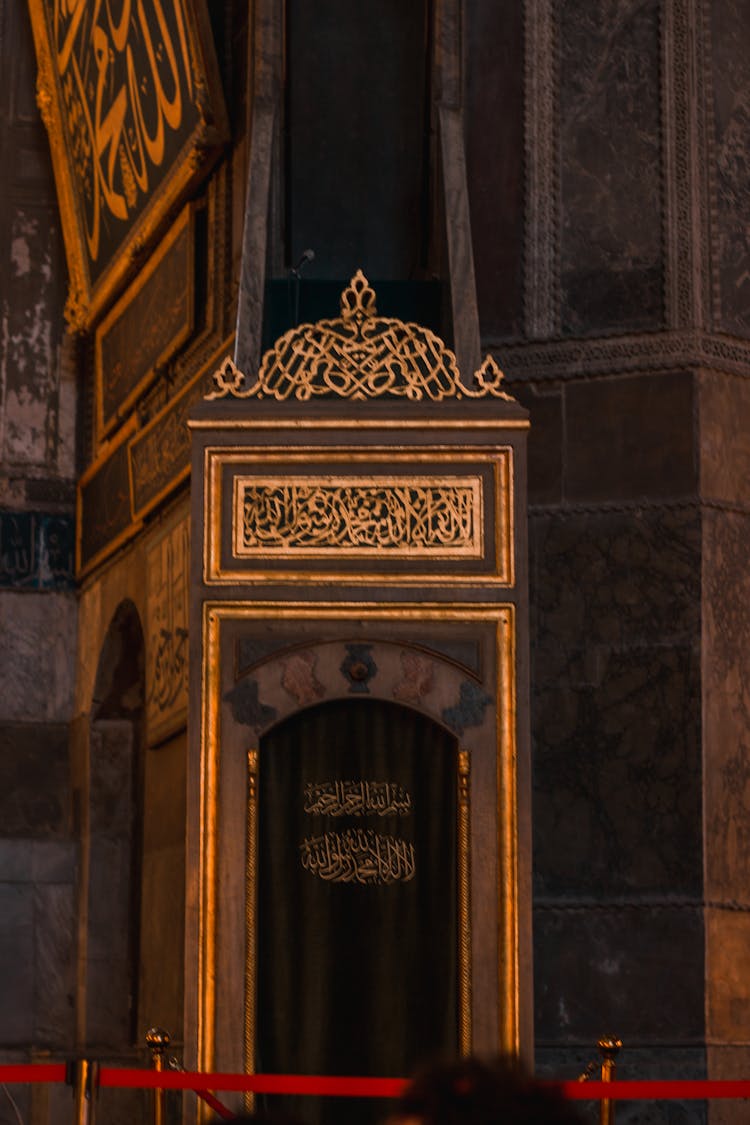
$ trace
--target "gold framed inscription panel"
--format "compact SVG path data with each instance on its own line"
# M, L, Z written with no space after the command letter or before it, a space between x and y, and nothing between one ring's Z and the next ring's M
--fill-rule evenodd
M519 1051L520 1037L519 956L519 876L517 847L516 610L511 604L372 603L226 602L204 603L202 621L199 833L189 899L198 916L197 1063L202 1070L252 1068L255 1019L256 857L256 786L257 750L266 731L307 703L350 697L357 674L346 680L340 654L346 649L367 649L377 673L366 683L370 696L405 703L455 732L459 740L458 815L459 934L460 1042L462 1049ZM475 638L480 656L473 672L440 651L458 637ZM255 637L256 661L239 669L236 654L238 636ZM238 684L244 693L243 712L235 712ZM236 827L244 822L248 829L242 841ZM482 706L465 707L470 696Z
M195 319L195 204L189 204L184 209L139 274L96 329L94 362L97 435L99 440L106 436L156 378L158 372L192 335Z
M37 100L49 137L69 272L68 320L76 330L89 330L172 210L207 173L222 144L228 139L228 124L205 0L164 0L154 5L126 5L116 9L87 0L65 6L54 0L28 0L37 59Z
M510 588L514 583L513 488L513 450L506 445L467 451L466 445L396 451L384 446L336 446L299 446L292 451L271 444L260 450L208 446L204 452L204 580L207 585L243 582L312 581L366 585L374 581L385 583L491 584Z

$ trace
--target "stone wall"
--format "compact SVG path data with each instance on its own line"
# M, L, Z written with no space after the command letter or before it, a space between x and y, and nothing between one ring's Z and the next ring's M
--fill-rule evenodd
M68 739L76 670L77 605L73 586L76 386L73 366L62 361L65 266L47 139L35 106L35 65L28 12L22 0L11 0L0 7L3 80L0 92L0 259L0 706L0 913L2 917L0 963L0 1051L5 1060L63 1054L72 1048L74 1032L76 880L78 855ZM54 1091L33 1100L46 1113L66 1107ZM15 1091L25 1119L32 1100L28 1088Z

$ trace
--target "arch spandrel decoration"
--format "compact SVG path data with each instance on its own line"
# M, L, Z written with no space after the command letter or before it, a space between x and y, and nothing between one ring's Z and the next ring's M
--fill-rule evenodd
M494 359L488 354L470 385L463 382L455 355L435 333L420 325L377 315L376 294L360 269L341 295L341 318L303 324L288 331L265 353L255 380L240 371L228 357L213 376L215 388L205 396L208 401L228 397L240 399L269 398L282 402L291 398L303 402L319 397L350 399L404 398L413 402L486 397L515 402L502 386L503 374Z

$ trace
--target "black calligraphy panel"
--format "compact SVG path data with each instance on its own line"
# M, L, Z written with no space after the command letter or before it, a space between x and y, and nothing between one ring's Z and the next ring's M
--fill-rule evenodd
M261 742L258 787L258 896L256 1068L263 1072L397 1077L410 1074L421 1059L458 1049L457 854L457 747L455 739L429 719L409 709L383 701L359 699L327 703L295 715L266 736ZM304 1104L285 1106L309 1122L368 1121L382 1116L383 1106L306 1098Z
M160 366L165 364L192 332L194 316L194 239L190 207L183 212L142 273L108 315L95 334L95 356L100 436L113 426L121 412L146 388Z
M85 569L103 549L121 537L131 524L130 487L128 473L127 445L122 441L108 458L81 481L79 488L79 569Z
M29 0L39 71L40 106L49 134L71 279L70 314L78 325L86 328L170 212L207 171L228 131L205 0L153 0L149 3L120 0L104 4L90 0L62 4L61 0Z

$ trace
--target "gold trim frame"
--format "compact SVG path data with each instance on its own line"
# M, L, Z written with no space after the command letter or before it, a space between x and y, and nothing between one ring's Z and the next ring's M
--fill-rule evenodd
M519 881L517 841L517 799L515 632L515 608L512 604L479 603L461 607L436 603L280 603L204 602L202 620L200 778L197 887L198 901L197 1068L211 1072L216 1064L219 884L219 808L222 684L222 632L225 624L273 619L280 622L313 621L345 623L355 621L376 627L383 623L423 624L427 622L473 624L493 627L496 670L494 697L496 713L494 740L497 822L492 863L497 872L497 931L487 939L498 938L491 948L497 949L497 1048L516 1055L520 1048L519 943ZM472 951L470 886L472 877L468 864L459 870L459 946ZM472 846L468 802L469 784L468 755L459 756L459 852L461 838L468 839L467 856ZM461 973L461 1006L470 1000L473 962ZM255 859L256 820L248 815L247 864ZM246 925L256 925L254 891L246 882L248 915ZM461 1049L471 1044L472 1014L459 1028ZM255 1013L245 1010L245 1046L252 1045ZM245 957L245 984L254 987L255 966ZM249 758L248 787L253 785L253 758ZM478 989L471 1004L477 1004L482 991ZM485 901L477 907L486 912Z
M515 584L513 490L513 451L511 446L486 446L467 452L466 447L445 446L394 450L386 446L333 446L326 448L299 445L292 450L272 444L261 449L208 446L204 452L204 581L208 586L241 582L311 582L367 584L373 582L406 584L425 583L426 572L384 570L391 551L363 552L366 557L379 559L380 567L372 566L368 572L345 573L335 568L337 562L354 554L335 546L307 557L329 563L316 569L263 569L262 564L280 557L270 550L247 558L256 564L242 568L225 564L223 542L225 476L225 467L259 465L258 480L282 483L311 476L311 465L383 466L383 478L362 475L361 482L403 480L427 481L425 465L451 466L450 480L458 484L472 479L454 472L458 464L487 470L492 480L492 496L482 497L480 553L460 554L469 561L487 562L488 541L484 533L484 515L491 512L494 523L493 570L429 574L430 583L511 586ZM412 549L398 554L412 563L427 563L440 557L457 558L456 552L435 553ZM231 542L236 549L238 533L236 487L231 496ZM294 562L303 552L293 551L281 555L281 560ZM402 470L407 466L416 468L414 477L407 477ZM449 474L429 478L430 482L444 482ZM398 479L391 476L396 467L402 471ZM297 465L305 467L305 474L294 472ZM253 479L247 473L237 477L242 481ZM234 561L241 561L235 549ZM336 479L326 474L325 480Z
M49 137L70 278L66 317L74 330L89 330L172 210L205 175L230 134L205 0L160 0L152 6L132 5L130 21L117 24L106 5L93 5L82 0L64 10L53 0L28 0L38 65L37 100Z
M95 396L98 439L104 437L127 412L156 378L159 369L167 363L192 334L195 320L195 204L189 204L183 210L143 269L97 328L95 334ZM146 341L145 369L105 417L105 388L113 373L110 365L105 366L108 336L127 318L128 311L151 284L157 291L156 298L160 305L161 315L144 316L140 310L137 322L170 328L169 336L158 345L149 349ZM185 270L179 272L184 289L180 296L183 307L175 310L163 307L164 296L158 275L159 271L183 234L187 238Z

